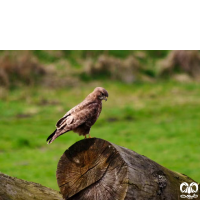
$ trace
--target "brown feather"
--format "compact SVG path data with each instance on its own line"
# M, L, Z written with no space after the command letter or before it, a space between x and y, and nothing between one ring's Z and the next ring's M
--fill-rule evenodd
M50 141L47 143L52 143L56 138L65 133L72 130L80 135L85 135L89 134L92 125L95 123L99 116L101 112L102 108L102 100L104 99L106 100L108 96L108 93L104 88L98 87L94 89L94 91L87 96L84 101L79 104L70 110L58 121L56 125L57 129L48 137L47 141Z

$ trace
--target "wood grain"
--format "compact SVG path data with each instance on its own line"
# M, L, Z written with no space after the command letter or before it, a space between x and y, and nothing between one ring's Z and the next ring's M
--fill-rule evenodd
M36 183L30 182L23 180L17 178L11 177L2 173L0 173L0 200L61 200L63 199L59 192L52 189L48 188Z
M180 183L185 182L190 183L195 181L185 175L172 171L160 165L144 156L140 155L133 151L98 138L91 138L82 140L76 143L64 152L58 164L57 171L57 181L63 198L67 200L147 200L157 200L163 199L168 200L175 200L179 199L181 194L180 189ZM200 197L200 192L198 193Z

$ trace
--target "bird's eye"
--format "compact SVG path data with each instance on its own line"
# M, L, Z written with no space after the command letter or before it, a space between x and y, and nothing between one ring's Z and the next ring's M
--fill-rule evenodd
M104 95L101 91L101 95L103 96Z

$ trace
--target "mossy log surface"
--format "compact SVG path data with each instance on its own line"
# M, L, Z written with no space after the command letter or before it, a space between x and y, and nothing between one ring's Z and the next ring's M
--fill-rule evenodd
M174 200L181 199L180 184L183 182L191 183L195 181L185 175L172 171L162 166L146 157L126 148L116 145L104 140L96 138L82 140L76 143L64 152L58 164L57 173L57 181L64 199L69 200L148 200ZM200 192L195 193L200 197Z
M11 177L2 173L0 173L0 200L63 200L62 196L59 192L52 189L48 188L36 183L30 182L23 180L17 178Z

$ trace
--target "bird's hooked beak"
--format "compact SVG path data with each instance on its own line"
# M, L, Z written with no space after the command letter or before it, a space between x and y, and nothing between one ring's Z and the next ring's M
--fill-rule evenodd
M108 96L107 98L105 95L103 99L106 101L107 101Z

